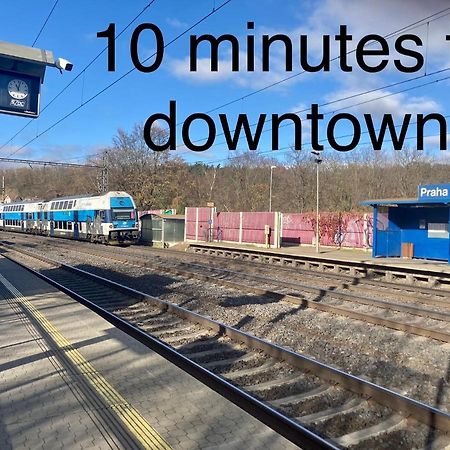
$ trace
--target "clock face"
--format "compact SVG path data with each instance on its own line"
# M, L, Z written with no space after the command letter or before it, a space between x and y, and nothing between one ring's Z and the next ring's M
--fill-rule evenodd
M8 84L8 91L9 95L15 99L20 100L25 99L28 95L28 90L29 92L28 84L22 80L16 79L12 79Z

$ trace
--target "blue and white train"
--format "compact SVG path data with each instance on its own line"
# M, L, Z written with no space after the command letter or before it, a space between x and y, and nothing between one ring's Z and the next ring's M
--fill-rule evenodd
M119 191L115 191L97 196L79 196L59 198L48 201L28 201L5 204L0 205L0 230L39 234L54 237L61 237L110 244L131 244L137 242L139 235L137 210L134 201L129 194Z

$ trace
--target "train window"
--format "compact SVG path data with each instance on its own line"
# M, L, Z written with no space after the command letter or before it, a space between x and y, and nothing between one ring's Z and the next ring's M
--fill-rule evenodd
M75 207L77 202L77 200L74 200L73 203L73 207Z
M67 228L68 230L72 230L72 222L67 222Z
M112 212L112 220L128 220L132 219L132 215L133 211L130 210L126 211L119 210L115 209L113 209Z
M51 205L50 209L52 209L53 211L55 203L56 202L52 202Z
M73 203L74 202L70 201L68 203L68 209L72 209L73 205Z
M66 201L65 200L63 209L67 209L68 207L68 201Z

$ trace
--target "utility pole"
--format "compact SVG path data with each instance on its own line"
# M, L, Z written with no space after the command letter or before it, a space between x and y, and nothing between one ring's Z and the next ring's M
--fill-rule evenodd
M316 171L316 234L315 241L316 253L320 253L320 245L319 240L320 240L319 207L319 165L324 160L320 157L321 153L318 151L311 151L312 154L315 155Z
M100 189L100 190L102 194L108 192L109 188L109 183L108 162L108 153L106 150L103 155L103 162L101 170Z
M278 166L274 166L274 165L270 167L270 177L269 196L269 212L273 211L272 210L272 194L273 176L273 169L274 169Z

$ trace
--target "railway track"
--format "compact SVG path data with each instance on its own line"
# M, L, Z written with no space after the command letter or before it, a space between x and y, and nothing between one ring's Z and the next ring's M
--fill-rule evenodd
M172 250L137 246L120 248L121 255L128 254L134 257L153 258L155 254L166 258L175 258L192 263L193 258L202 263L207 260L209 265L228 268L233 265L238 271L243 269L260 272L265 269L271 278L283 274L290 280L294 279L311 284L317 287L327 287L334 290L342 288L349 292L363 293L367 295L382 295L387 298L407 300L416 303L450 307L450 291L446 289L447 285L443 283L440 290L439 283L434 283L434 287L427 287L420 283L405 283L406 278L401 278L399 282L386 281L381 277L372 278L376 276L369 271L362 274L349 275L333 266L322 266L322 270L314 270L320 268L320 264L307 269L293 263L289 265L283 264L283 259L255 258L248 259L245 251L243 257L239 257L239 251L229 252L222 252L220 246L217 252L208 247L205 254L204 244L190 244L188 251ZM6 233L15 240L19 237L26 239L32 236ZM48 245L47 239L39 236L33 236L33 238L38 238L44 245ZM276 271L271 270L270 260L275 265ZM78 243L77 245L90 245L85 243Z
M255 262L259 262L304 269L337 274L342 277L346 275L353 278L381 281L392 287L396 284L412 285L421 292L428 292L422 287L439 287L450 291L450 273L426 269L399 267L385 263L381 264L356 261L345 261L337 259L301 255L285 254L262 249L256 250L207 244L191 243L188 250L198 254L218 256Z
M450 303L446 299L447 293L434 289L435 297L429 297L422 300L439 307L439 309L431 309L403 303L393 302L338 290L331 288L322 288L302 283L278 280L262 275L244 273L216 267L207 266L196 263L175 262L171 259L159 258L141 258L128 254L124 256L120 251L90 246L78 246L68 245L58 242L57 247L71 251L128 264L171 274L213 283L238 290L268 297L275 301L283 301L356 320L361 320L368 323L445 342L450 342L450 335L448 331L450 319Z
M305 448L350 448L354 449L403 448L444 448L450 441L444 433L450 431L450 415L442 411L316 361L185 309L75 268L23 250L8 247L3 250L4 255L14 260L105 316L112 314L131 325L156 338L155 342L180 355L180 359L203 369L204 383L221 380L235 387L235 402L246 400L251 403L255 414L266 414L262 419L270 422L275 429L274 417L286 436Z

